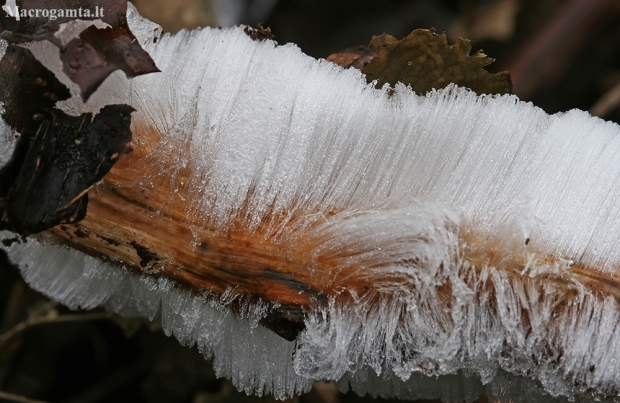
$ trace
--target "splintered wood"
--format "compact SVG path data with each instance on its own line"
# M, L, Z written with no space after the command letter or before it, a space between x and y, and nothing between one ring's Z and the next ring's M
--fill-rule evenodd
M158 192L154 194L134 185L140 177L148 176L149 171L162 169L148 158L159 138L154 130L142 130L137 134L133 152L124 156L98 186L90 192L87 217L78 224L58 226L49 232L70 246L138 272L168 277L182 286L221 295L230 290L256 301L260 300L280 304L260 323L288 340L294 340L304 327L304 312L325 303L329 297L335 296L345 303L352 303L351 296L376 292L378 283L407 281L407 273L380 278L358 267L341 268L332 256L317 256L312 254L317 242L310 239L305 243L274 242L267 234L274 221L268 220L256 230L250 231L242 221L236 222L231 229L223 231L219 228L204 226L186 214L191 200L182 197L170 203L170 184L187 177L189 168L175 172L176 179L159 175ZM562 296L558 311L577 294L572 284L576 280L596 294L620 296L620 287L616 278L577 264L571 265L571 275L549 273L533 278L524 275L529 264L522 257L511 259L500 255L494 246L497 240L486 238L469 229L460 229L461 244L467 245L463 258L469 270L479 271L488 266L500 267L515 281L529 284L544 289L549 281ZM437 288L436 292L447 302L453 297L449 284ZM557 264L557 259L549 255L544 263L550 266Z

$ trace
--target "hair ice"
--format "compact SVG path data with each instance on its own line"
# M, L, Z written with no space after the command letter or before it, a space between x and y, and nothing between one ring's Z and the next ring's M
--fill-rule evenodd
M137 144L146 128L158 134L158 144L144 159L155 165L165 160L170 165L134 184L155 195L159 177L172 178L167 203L185 203L185 213L205 226L215 226L222 231L241 221L250 233L267 221L269 230L264 235L292 254L310 244L306 270L312 271L322 258L335 262L334 274L351 269L373 285L365 294L331 284L338 293L326 296L326 302L307 313L306 328L295 342L288 342L256 324L274 304L249 305L242 315L229 313L219 296L184 291L163 277L133 274L78 252L33 240L6 248L32 287L72 307L104 306L121 314L160 318L167 333L213 357L218 375L232 378L236 386L252 393L271 393L280 398L308 390L315 378L338 381L341 387L383 396L471 399L482 393L531 402L530 388L568 399L588 392L593 399L620 392L620 313L616 296L599 294L583 284L581 268L615 279L620 261L620 150L620 128L577 110L551 116L513 96L478 96L454 85L421 97L399 84L393 94L366 84L363 74L304 56L296 46L252 41L241 28L194 30L152 41L153 25L130 13L132 28L162 72L127 80L119 74L112 75L84 106L75 98L62 104L67 112L95 111L105 104L126 102L136 108L133 125ZM348 304L337 300L340 295L350 295ZM174 179L180 171L189 174L182 180ZM446 387L464 381L462 389Z

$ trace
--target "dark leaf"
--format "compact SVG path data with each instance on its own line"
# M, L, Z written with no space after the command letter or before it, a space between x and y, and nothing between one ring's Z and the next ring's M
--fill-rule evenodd
M87 202L86 191L106 174L121 154L131 150L125 145L132 139L129 128L131 107L125 105L107 106L93 120L90 114L72 117L53 107L57 101L69 98L70 94L67 88L26 49L11 44L0 62L0 84L4 90L0 94L0 100L4 105L3 119L20 134L12 159L0 172L0 228L10 229L24 235L44 230L63 222L74 222L84 217Z
M128 77L134 77L140 75L159 71L148 53L142 49L135 37L129 30L125 23L118 29L114 30L110 28L102 29L91 27L82 32L79 39L74 39L67 44L65 50L60 52L63 63L63 71L76 83L80 86L82 98L85 102L110 73L118 69L122 69Z
M55 105L56 101L68 99L70 94L69 90L56 78L54 74L42 65L32 54L29 50L15 45L10 45L0 63L0 85L2 89L0 93L0 100L4 105L5 111L3 115L4 120L15 130L25 136L33 137L43 120L51 120L51 114L47 111Z
M130 77L159 71L150 56L143 50L130 30L126 22L127 0L18 0L17 4L20 10L75 10L75 13L51 19L50 17L24 17L18 19L7 17L5 12L1 21L2 37L14 43L18 43L35 40L49 40L60 48L64 72L80 86L82 98L85 102L111 72L121 69ZM54 35L61 24L76 19L90 20L99 19L111 26L101 30L93 26L82 32L79 38L75 38L64 47Z
M429 30L417 29L400 41L389 35L385 34L372 39L369 47L377 52L377 57L373 60L362 70L369 82L376 80L379 88L388 83L393 86L398 82L410 85L418 94L424 94L430 90L443 88L452 83L469 88L479 94L503 94L510 93L512 87L509 74L505 72L494 74L488 72L482 68L495 61L479 51L470 56L471 47L470 40L459 38L454 45L449 46L445 35L439 35Z

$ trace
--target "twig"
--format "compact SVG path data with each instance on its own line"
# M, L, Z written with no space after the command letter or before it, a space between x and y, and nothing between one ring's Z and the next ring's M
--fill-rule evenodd
M14 402L27 403L46 403L46 402L38 400L31 399L23 396L12 394L6 392L0 391L0 399L6 400Z
M590 38L607 24L613 21L620 12L620 8L615 0L570 0L563 4L553 17L543 26L533 34L521 45L512 59L504 68L510 71L513 84L513 92L522 98L529 98L540 85L559 72L575 54Z
M5 343L17 335L23 332L29 328L37 325L53 323L79 322L106 319L113 319L116 315L106 312L101 313L83 314L73 314L58 316L50 316L30 318L18 324L6 332L0 335L0 350L5 344Z
M620 82L613 87L613 88L603 95L590 110L590 113L595 116L602 117L606 116L609 113L616 108L620 107Z

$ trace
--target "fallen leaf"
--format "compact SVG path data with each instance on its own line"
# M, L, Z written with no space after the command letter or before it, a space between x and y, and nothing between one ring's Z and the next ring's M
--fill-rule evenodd
M71 40L61 52L60 57L63 63L63 71L80 87L82 99L86 101L112 71L120 69L130 78L145 74L159 71L151 57L142 48L134 36L124 22L125 26L115 30L111 28L101 29L92 26L81 33L79 38Z
M122 154L132 150L126 145L131 141L130 114L133 108L127 105L111 105L104 107L98 115L86 114L76 117L68 115L53 106L57 101L69 98L69 90L26 49L11 44L0 62L0 85L3 89L0 95L4 108L3 119L20 134L12 158L0 171L0 228L12 230L23 235L42 231L61 223L77 222L85 216L88 189L105 175Z
M369 47L377 52L377 57L368 64L362 71L366 76L369 83L377 79L376 87L380 88L388 82L392 87L399 82L411 86L419 95L435 89L443 88L452 83L469 88L479 94L503 94L510 93L512 87L509 73L505 72L494 74L488 72L482 68L495 61L479 51L470 56L471 47L470 40L459 38L454 45L448 45L445 34L437 34L429 30L417 29L400 41L392 36L385 34L373 37Z
M360 70L367 66L376 56L376 52L368 47L360 45L361 46L351 47L337 53L333 53L325 59L344 68L352 67Z
M22 17L18 20L10 17L5 12L0 21L3 38L13 43L20 43L30 41L48 40L59 47L64 72L80 87L82 98L85 102L111 72L121 68L129 78L140 75L159 71L150 56L142 48L129 28L126 18L127 0L101 0L95 3L90 0L17 0L16 5L22 10L40 9L51 10L83 10L81 15L53 19L41 17ZM102 29L92 26L83 31L78 38L72 40L64 46L54 34L59 30L60 25L77 19L86 20L100 19L110 27ZM85 10L89 10L89 16L85 16Z
M23 136L33 137L44 119L49 121L52 117L49 111L58 101L69 99L70 95L69 89L59 81L54 74L42 65L29 50L15 45L9 45L5 54L0 61L0 84L2 88L0 95L0 100L4 105L3 118L12 128Z

